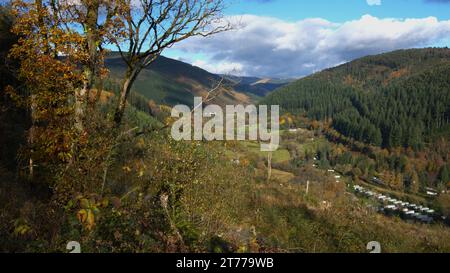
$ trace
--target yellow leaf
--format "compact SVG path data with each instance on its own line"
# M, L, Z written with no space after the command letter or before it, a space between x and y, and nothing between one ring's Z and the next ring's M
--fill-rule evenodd
M22 235L22 236L27 234L31 231L31 227L26 224L21 224L17 226L14 230L14 234L17 236Z
M90 230L94 227L95 223L95 218L94 214L90 209L87 214L87 228Z
M24 235L28 232L29 228L26 226L24 226L21 231L20 234L20 235Z
M86 221L87 217L87 211L85 209L81 209L83 210L78 211L77 216L78 220L82 223L84 223Z

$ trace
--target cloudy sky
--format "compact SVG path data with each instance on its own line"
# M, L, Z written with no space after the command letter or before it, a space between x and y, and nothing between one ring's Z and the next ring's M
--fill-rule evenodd
M367 55L381 53L398 49L434 46L450 46L450 0L230 0L225 13L226 18L236 26L235 30L207 38L192 38L166 51L164 55L190 63L215 73L229 73L247 76L290 78L303 76Z

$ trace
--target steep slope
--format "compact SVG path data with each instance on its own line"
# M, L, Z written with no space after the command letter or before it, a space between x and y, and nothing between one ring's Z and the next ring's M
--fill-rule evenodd
M428 48L424 49L402 50L375 56L368 56L334 68L328 69L293 83L276 91L263 100L263 104L279 104L283 110L296 113L304 113L310 118L320 120L332 119L334 128L344 135L367 143L389 147L396 147L401 146L418 148L440 136L450 137L450 52L448 48Z
M234 104L247 104L251 102L251 98L245 94L235 91L231 82L227 80L223 81L221 76L216 75L194 66L175 60L161 56L151 65L142 71L137 80L133 90L148 99L160 103L170 105L183 104L192 105L194 96L205 96L207 92L216 87L221 81L223 82L220 89L216 91L217 97L210 102L221 105ZM126 68L125 64L118 53L111 53L106 60L106 66L110 69L112 78L118 79L122 77Z

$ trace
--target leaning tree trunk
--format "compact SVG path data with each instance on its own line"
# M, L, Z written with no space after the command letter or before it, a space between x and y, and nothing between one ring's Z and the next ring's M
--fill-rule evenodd
M122 121L124 114L128 97L131 91L132 86L134 83L140 71L140 68L130 69L130 67L127 71L123 85L120 92L114 117L114 123L115 121L117 127L119 127Z

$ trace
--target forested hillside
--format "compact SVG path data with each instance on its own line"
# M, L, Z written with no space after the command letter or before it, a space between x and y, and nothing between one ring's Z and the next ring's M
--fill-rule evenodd
M402 50L376 56L369 56L316 74L298 81L276 91L263 100L262 104L279 104L284 111L295 113L304 113L310 118L320 120L332 119L334 128L345 136L370 144L386 147L406 147L419 148L440 136L448 137L450 130L449 124L450 118L450 49L427 48L423 49Z
M158 103L169 105L183 104L188 105L193 105L194 96L206 96L207 92L221 86L213 94L215 99L210 102L221 105L245 103L244 104L250 103L251 99L247 94L234 90L235 85L233 82L226 80L222 77L208 72L202 69L180 61L161 56L147 68L142 71L141 75L137 78L134 91L148 100L152 100ZM118 53L112 52L106 57L105 64L111 72L110 77L113 83L118 83L125 73L126 69L126 65Z

